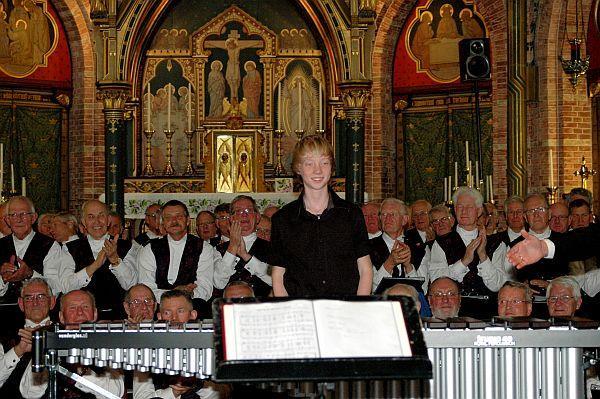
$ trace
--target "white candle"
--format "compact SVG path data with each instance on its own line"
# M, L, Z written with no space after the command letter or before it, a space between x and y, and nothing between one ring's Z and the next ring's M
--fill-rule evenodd
M297 80L298 84L298 130L302 130L302 91L300 79Z
M553 155L551 148L549 151L549 159L550 177L550 181L549 183L550 187L554 187L554 174Z
M447 177L444 177L444 202L448 202L448 192Z
M14 166L12 162L11 164L11 192L15 192L14 179Z
M468 164L468 173L467 180L468 184L466 184L470 187L473 187L473 182L472 167L472 163L469 159Z
M22 177L22 196L26 196L26 178L24 177Z
M475 186L478 190L480 188L479 177L479 167L478 162L475 162Z
M282 107L281 88L282 85L281 82L278 85L278 129L281 130L282 128L281 123L282 119L281 115L283 111Z
M167 85L168 100L167 105L168 103L167 118L167 130L170 131L171 129L171 85L169 82Z
M459 185L458 176L458 162L455 162L454 165L454 174L455 188L457 188L461 185Z
M465 141L465 145L466 159L466 164L468 165L470 164L469 151L469 142L467 141Z
M452 196L452 177L450 174L448 177L448 189L447 187L448 193L448 200L450 200Z
M4 175L3 166L3 153L4 147L3 143L0 143L0 192L4 190L3 185L3 179Z
M323 105L322 94L322 89L320 83L319 84L319 108L318 106L319 114L319 130L323 130L323 114L322 109Z
M192 129L192 96L191 83L188 83L188 131L191 131Z
M151 129L151 93L150 82L148 82L147 87L147 130L150 131Z
M490 198L490 202L494 199L493 186L493 176L491 175L489 175L489 188Z

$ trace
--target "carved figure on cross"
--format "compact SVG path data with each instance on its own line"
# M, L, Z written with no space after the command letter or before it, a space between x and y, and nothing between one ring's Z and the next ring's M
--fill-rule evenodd
M261 40L240 40L240 36L237 30L231 30L226 39L224 40L208 40L204 43L206 48L220 48L226 50L228 55L225 78L230 90L231 100L235 99L238 100L238 93L241 81L240 62L239 57L241 49L252 48L262 49L265 43Z

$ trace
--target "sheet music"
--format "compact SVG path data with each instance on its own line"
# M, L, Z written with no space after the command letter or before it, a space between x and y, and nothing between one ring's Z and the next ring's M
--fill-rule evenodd
M312 302L305 300L274 303L225 305L224 309L226 349L226 360L284 359L292 359L315 358L319 357L319 353Z
M319 300L314 302L315 315L317 331L322 358L333 357L398 357L412 356L411 349L400 303L395 301L355 302L348 302L329 300Z

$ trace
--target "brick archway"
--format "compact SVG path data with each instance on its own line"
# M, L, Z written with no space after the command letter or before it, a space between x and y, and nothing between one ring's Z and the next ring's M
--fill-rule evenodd
M73 91L72 102L69 114L69 182L69 209L76 209L86 199L96 197L103 192L104 180L104 133L102 107L96 99L96 58L94 54L93 39L92 35L93 25L89 17L89 3L82 4L79 0L57 0L53 2L66 29L72 62L72 73Z

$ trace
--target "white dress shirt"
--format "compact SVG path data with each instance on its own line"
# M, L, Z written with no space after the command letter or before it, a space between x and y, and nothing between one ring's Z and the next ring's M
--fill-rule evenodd
M65 260L63 258L61 248L59 243L55 241L43 260L43 276L34 270L32 277L43 277L48 283L51 288L54 295L58 295L62 290L62 286L59 279L59 272L61 265ZM35 234L41 234L35 232L32 230L23 240L19 240L15 235L12 235L14 245L17 257L22 260ZM0 278L0 296L4 295L8 289L9 283L4 282L2 278Z
M441 277L449 277L461 283L465 275L469 272L469 268L463 264L461 259L450 266L447 262L445 252L435 240L431 248L427 245L425 255L418 270L413 270L407 275L410 277L421 277L426 278L423 287L425 293L429 282ZM497 292L507 280L511 280L511 270L514 268L506 260L506 245L502 242L495 251L490 261L489 257L484 261L480 261L477 267L478 271L478 275L482 278L486 287L492 291ZM477 229L470 231L463 229L460 225L456 229L465 246L477 237L478 233Z
M93 276L88 276L86 269L87 265L82 269L75 273L76 264L70 253L67 245L63 245L63 250L64 258L69 260L62 264L60 275L60 279L63 285L63 292L67 292L85 287L91 282ZM109 269L117 279L122 288L126 290L137 283L137 274L135 266L136 262L136 253L130 249L124 260L119 257L117 265L109 265ZM91 248L94 259L97 259L99 253L102 249L106 240L111 239L107 234L97 241L89 235L86 237Z
M521 232L515 232L510 228L507 229L507 230L509 241L510 242L511 242L520 237L521 237Z
M133 399L150 399L155 398L176 399L173 394L173 390L169 387L162 389L155 389L150 373L144 372L134 371L133 382ZM219 399L220 397L219 393L211 388L213 387L208 387L206 388L201 388L196 392L201 399Z
M226 251L221 260L215 265L214 276L214 286L219 289L224 289L228 282L230 277L235 273L235 266L240 259L239 257ZM270 286L272 286L272 279L270 275L270 266L266 263L261 261L253 255L244 268ZM241 238L244 240L247 251L249 251L256 240L257 236L255 232Z
M222 258L217 250L208 243L203 242L203 247L198 262L195 285L197 285L193 292L193 297L207 300L212 296L213 284L213 276L215 265ZM140 250L138 257L138 262L139 282L148 286L155 294L156 298L160 298L162 294L165 290L157 288L156 277L156 269L157 271L156 259L150 245L147 245ZM167 279L169 283L173 284L177 278L183 253L188 236L187 234L180 240L175 240L169 235L167 237L170 259Z
M383 278L388 277L392 277L392 273L388 272L382 264L378 271L374 265L373 268L373 284L372 291L374 292L380 283ZM385 243L387 247L390 254L396 240L392 238L386 233L382 233L381 236ZM404 243L404 235L400 235L397 240ZM402 272L402 265L397 265L394 267L399 269L400 275Z
M0 387L5 383L19 362L20 358L15 352L14 347L5 353L2 345L0 345ZM25 320L24 328L37 328L42 326L46 326L50 321L49 317L47 317L39 323L36 323L28 319Z
M379 232L372 233L368 233L368 238L370 239L378 237L381 235L382 235L382 231L377 231Z

